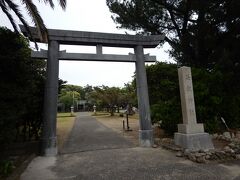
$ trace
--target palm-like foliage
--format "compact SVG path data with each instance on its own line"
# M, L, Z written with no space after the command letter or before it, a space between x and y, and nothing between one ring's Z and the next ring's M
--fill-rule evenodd
M40 15L36 6L32 1L33 0L21 0L22 5L24 6L36 27L38 31L40 38L42 42L47 42L47 29ZM23 15L20 11L19 6L17 3L12 0L0 0L0 6L2 10L6 15L11 23L15 31L18 32L18 28L16 23L13 17L10 12L12 10L16 15L25 27L29 34L31 35L27 21L25 20ZM51 8L54 8L54 4L52 0L39 0L39 2L43 2L46 4L50 5ZM64 9L66 8L66 0L58 0L61 7Z

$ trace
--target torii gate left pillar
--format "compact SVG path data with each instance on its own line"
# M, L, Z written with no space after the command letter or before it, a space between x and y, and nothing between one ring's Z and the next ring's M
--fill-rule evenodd
M57 146L56 127L57 109L58 87L59 65L59 59L58 61L59 53L59 43L56 41L49 41L48 46L48 50L47 71L47 76L45 85L44 100L43 124L42 139L41 150L42 154L46 155L47 156L56 155L57 153Z
M153 142L153 136L151 124L147 80L145 66L146 57L143 52L143 48L155 48L165 37L161 35L146 36L114 34L77 31L71 31L48 29L48 45L47 78L45 87L44 104L43 130L42 139L42 153L46 156L55 156L57 153L56 121L57 108L58 86L59 63L59 59L64 59L72 60L83 59L97 61L131 62L136 62L136 70L137 90L140 119L139 144L143 147L150 147ZM80 45L97 46L97 54L89 54L59 53L59 44ZM108 55L102 54L101 48L102 46L115 47L121 47L134 48L135 56L115 55ZM35 28L31 28L32 34L36 42L39 41ZM21 26L22 32L26 34L26 30ZM126 58L128 60L122 60Z

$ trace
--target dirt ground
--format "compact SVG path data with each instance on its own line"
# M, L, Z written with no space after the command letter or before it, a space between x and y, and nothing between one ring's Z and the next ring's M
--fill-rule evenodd
M123 130L123 121L125 121L125 129L127 129L126 117L112 116L95 116L95 117L99 122L112 129L116 132L120 134L121 134L128 139L137 146L139 145L139 140L138 142L139 134L139 123L138 116L136 115L132 115L134 116L129 116L129 126L131 130L132 131L129 131Z
M116 132L120 134L121 134L132 142L137 146L139 145L139 121L138 116L134 115L135 116L129 116L129 126L132 131L127 131L123 130L123 119L125 122L125 127L126 125L126 117L112 116L102 115L104 116L95 116L96 119L103 124L108 127L112 129ZM154 137L157 138L163 138L171 140L171 142L173 142L171 137L169 137L165 135L163 130L159 128L156 127L152 130L154 130ZM223 149L229 142L223 140L213 139L213 143L215 148L218 149Z

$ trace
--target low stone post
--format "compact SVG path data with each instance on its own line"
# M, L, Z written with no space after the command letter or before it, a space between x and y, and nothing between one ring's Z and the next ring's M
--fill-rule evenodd
M74 116L74 106L72 106L70 107L71 111L71 116Z
M44 102L43 122L42 143L41 147L42 149L42 154L45 156L53 156L57 155L57 147L56 126L56 121L57 107L58 89L58 85L59 63L58 59L59 53L59 43L56 41L51 41L47 44L49 45L48 50L47 71L47 77L45 85Z
M183 124L178 124L178 133L175 133L174 138L175 144L180 146L186 149L193 150L193 151L203 149L201 150L208 149L212 149L214 148L210 137L209 134L204 132L204 128L202 124L197 123L195 109L195 105L193 91L192 81L191 68L189 67L182 67L178 69L179 82L180 90L181 104L182 110Z
M96 105L94 105L93 108L94 112L94 116L96 113Z
M149 100L148 91L147 79L145 66L145 62L143 50L143 47L139 45L134 48L134 49L136 56L136 79L137 91L138 101L140 124L139 136L140 146L145 147L151 147L153 144L153 132L151 123L150 112Z

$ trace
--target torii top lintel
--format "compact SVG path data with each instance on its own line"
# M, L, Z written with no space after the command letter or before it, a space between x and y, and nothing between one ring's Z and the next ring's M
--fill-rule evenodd
M57 41L61 44L78 45L85 45L94 46L99 45L113 47L122 47L135 48L133 47L140 45L144 47L142 48L153 48L159 45L160 41L163 41L165 36L163 35L153 35L149 36L139 35L130 35L120 34L104 33L94 32L78 31L64 30L48 29L48 37L49 41L53 41L51 40ZM36 28L30 27L30 30L35 41L40 42L40 40L36 30ZM21 30L25 36L29 36L24 26L20 25Z

